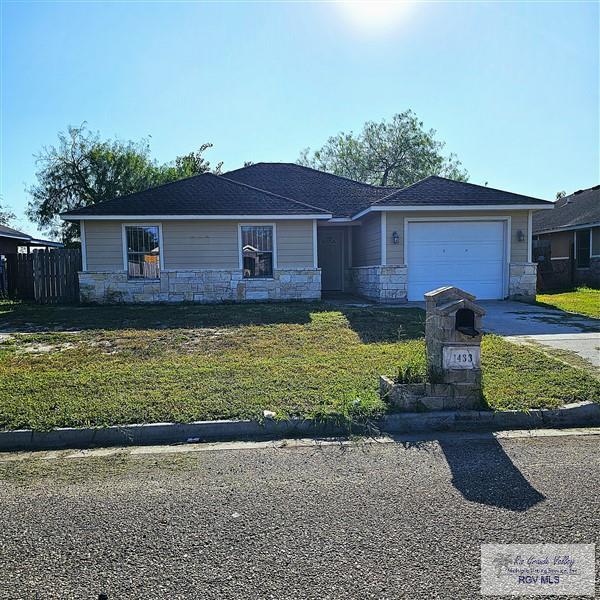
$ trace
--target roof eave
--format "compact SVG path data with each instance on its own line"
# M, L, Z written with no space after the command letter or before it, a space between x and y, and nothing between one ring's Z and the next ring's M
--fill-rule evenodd
M32 245L35 245L53 247L60 248L64 247L64 243L50 240L46 240L42 239L32 238L33 239L29 240Z
M555 208L551 202L547 205L533 204L518 204L498 205L482 204L460 205L441 204L433 205L383 205L379 204L368 207L353 216L352 220L357 219L371 212L382 212L386 211L393 212L409 212L458 211L471 211L475 210L494 211L503 210L501 211L512 210L546 210Z
M533 228L532 233L534 235L538 235L556 233L585 229L596 227L600 227L600 221L595 221L597 222L592 222L574 225L569 225L556 227L552 227L547 229L539 229Z
M62 220L67 221L113 220L124 221L155 221L178 220L289 220L304 220L323 219L330 220L333 216L331 213L301 214L296 213L292 214L283 214L279 213L265 214L226 214L198 215L150 214L120 215L76 214L66 214L59 215Z
M19 240L28 241L32 239L31 236L23 235L17 235L1 232L0 233L0 237L8 238L13 239Z

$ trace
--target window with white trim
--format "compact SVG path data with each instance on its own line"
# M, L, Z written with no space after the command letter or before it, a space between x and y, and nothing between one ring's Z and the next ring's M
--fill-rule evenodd
M241 246L243 270L243 278L273 278L273 226L269 225L245 225L240 227L241 233Z
M158 279L160 276L160 228L156 225L149 226L135 225L130 226L125 226L126 246L127 252L127 273L129 278L138 279Z

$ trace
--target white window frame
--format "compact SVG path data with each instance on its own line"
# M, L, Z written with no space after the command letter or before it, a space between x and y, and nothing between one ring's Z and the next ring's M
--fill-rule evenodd
M440 222L457 221L461 222L468 221L499 221L504 223L504 263L502 287L506 298L509 294L509 274L511 258L512 220L512 216L468 216L462 217L458 216L444 217L404 217L404 237L403 246L404 264L407 265L407 287L408 285L408 278L410 278L410 270L408 252L408 239L409 223L414 222Z
M146 222L142 223L138 222L129 222L125 223L122 223L122 241L123 263L123 267L126 274L128 275L128 253L126 229L128 227L158 227L159 235L159 268L162 275L164 268L163 230L162 227L162 223L155 223ZM132 280L145 281L158 281L161 279L132 278Z
M532 264L532 247L533 237L532 232L533 220L532 222L533 216L533 212L529 210L528 214L527 229L527 261Z
M387 265L387 212L383 211L381 212L380 231L380 235L381 239L380 241L381 245L380 252L380 263L383 267Z
M599 258L600 254L593 254L593 233L594 229L596 229L600 235L600 227L590 227L590 258Z
M87 271L87 246L85 225L85 221L80 221L80 237L82 260L82 271Z
M273 264L272 268L273 272L273 277L259 277L243 278L244 281L263 280L273 280L275 272L278 268L277 249L277 230L275 222L242 222L238 224L238 259L239 269L241 269L243 274L243 259L242 236L242 227L250 227L254 226L259 227L272 227L272 244L273 248L272 253L273 258L272 260Z
M312 221L312 239L313 261L313 268L316 269L318 268L318 240L317 223L316 219Z

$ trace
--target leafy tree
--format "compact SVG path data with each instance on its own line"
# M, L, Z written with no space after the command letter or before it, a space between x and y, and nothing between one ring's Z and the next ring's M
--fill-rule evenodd
M37 182L27 189L31 197L26 214L43 229L54 235L61 235L64 242L69 243L79 236L78 225L60 221L58 214L146 189L153 186L209 171L211 164L201 156L211 145L203 144L197 152L178 157L171 163L160 165L151 158L149 143L145 139L137 142L114 139L102 140L98 133L90 132L85 123L78 127L69 127L66 133L59 132L57 146L44 147L36 159L38 170L36 174Z
M567 196L566 191L562 190L563 191L558 191L556 194L556 200L559 200Z
M222 170L223 162L219 162L211 171L210 162L203 157L203 153L214 146L210 143L203 143L196 152L192 152L186 155L178 156L172 164L167 164L160 168L160 178L166 182L188 177L208 172L220 175Z
M308 148L302 151L297 163L374 185L404 187L430 175L438 175L464 181L468 180L468 172L461 168L461 164L455 154L443 155L445 143L436 139L436 131L432 129L425 130L422 123L412 111L408 110L393 116L392 121L366 122L360 133L340 133L329 138L322 148L313 152Z
M0 203L0 225L8 225L11 220L15 218L15 215L8 207L4 206Z

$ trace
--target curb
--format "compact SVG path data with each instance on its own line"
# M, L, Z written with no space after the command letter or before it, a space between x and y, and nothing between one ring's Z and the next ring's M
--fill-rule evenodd
M349 429L333 421L318 421L310 419L293 419L282 421L268 419L263 422L222 420L216 421L199 421L186 424L172 423L160 423L113 426L102 428L61 428L48 431L18 430L0 432L0 451L25 450L29 451L97 447L140 445L171 444L191 442L263 439L289 437L332 436L347 435L351 432L356 433L388 433L468 431L492 431L545 428L593 427L600 426L600 405L592 402L581 402L554 409L535 409L528 412L516 411L481 411L471 410L449 411L435 411L424 413L396 413L388 415L373 423L373 427L368 431L366 426L360 424Z

